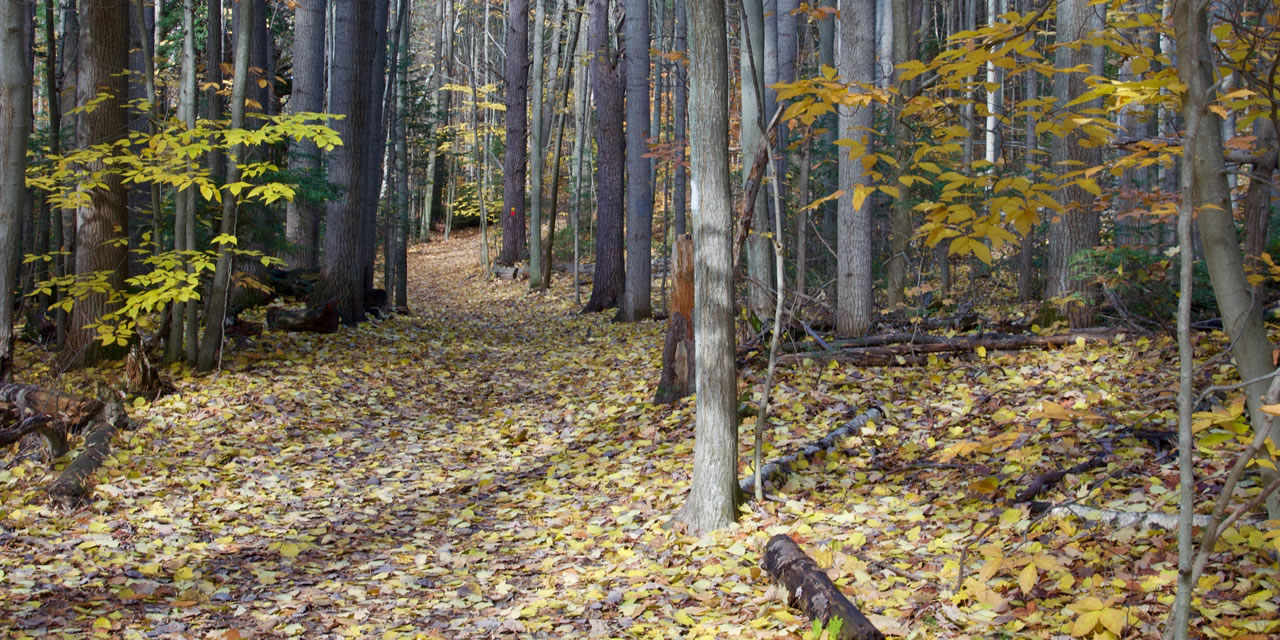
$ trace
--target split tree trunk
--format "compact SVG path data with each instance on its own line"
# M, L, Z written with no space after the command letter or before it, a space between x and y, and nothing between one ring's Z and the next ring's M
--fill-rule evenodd
M669 403L692 394L695 389L695 344L693 328L693 311L694 303L693 240L689 234L677 236L675 243L675 278L666 340L664 348L662 374L655 400L656 403Z

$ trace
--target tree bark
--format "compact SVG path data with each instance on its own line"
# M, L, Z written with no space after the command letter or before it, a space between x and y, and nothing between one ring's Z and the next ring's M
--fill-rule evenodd
M12 372L14 309L12 298L17 282L21 201L25 193L26 147L31 124L30 72L25 68L26 54L23 50L24 39L21 34L24 27L25 2L19 0L0 0L0 130L6 133L0 145L0 382L8 380Z
M852 337L863 335L870 328L873 303L871 247L871 197L862 198L861 206L854 208L854 193L858 188L869 189L871 180L862 167L860 153L856 158L841 148L839 158L839 182L845 193L839 200L837 264L837 331L841 336ZM874 49L875 32L874 9L876 0L842 0L839 27L839 72L848 82L873 83L875 76L875 57L867 54ZM874 125L874 112L870 106L841 110L840 129L843 138L856 140L865 154L871 151L871 137L865 132Z
M674 84L672 113L674 134L675 152L672 163L673 179L673 194L671 206L675 236L683 235L687 232L686 212L686 195L688 187L686 170L688 86L687 81L687 38L688 24L685 4L685 0L675 0L674 7L675 35L673 50L678 55L673 65L674 72L672 80Z
M503 239L497 263L509 266L520 260L526 245L525 195L528 123L528 80L529 72L528 37L529 31L528 0L511 0L508 4L508 15L506 31L506 145L504 159L504 197L501 215Z
M787 591L789 603L799 608L814 621L824 626L832 619L839 618L843 623L839 632L832 640L882 640L884 636L874 626L848 598L843 595L820 566L801 549L792 538L784 534L776 534L767 544L763 560L763 568Z
M293 83L289 101L289 111L294 114L308 112L315 113L324 112L326 3L313 1L300 3L295 12L295 22L293 52ZM312 268L316 266L319 252L320 217L323 212L323 206L302 194L286 205L286 237L292 249L289 262L291 268ZM292 141L289 148L289 169L296 175L322 179L321 152L312 140Z
M104 91L112 96L93 110L79 114L76 140L80 148L118 141L128 132L124 103L128 89L125 71L128 65L129 12L106 3L87 2L82 5L81 37L77 95L80 104L86 104ZM125 237L128 228L127 194L120 176L99 160L84 167L91 172L102 172L102 186L90 190L90 204L77 209L76 274L80 278L96 272L109 272L108 283L117 291L123 291L127 272L127 247L114 241ZM106 294L95 293L77 300L74 306L66 346L59 356L63 366L89 366L109 356L118 357L123 351L105 348L96 339L96 332L84 326L96 321L113 308Z
M741 113L742 181L746 192L753 166L749 156L759 147L762 134L762 120L773 112L767 110L767 96L772 92L767 87L770 77L776 77L776 55L770 59L766 52L769 47L767 33L771 15L766 17L765 0L744 0L740 68L742 81L741 94ZM757 191L749 195L744 204L752 213L750 223L755 232L745 239L748 283L747 287L748 307L759 318L767 318L773 307L771 291L772 277L772 251L767 237L763 235L770 228L767 200Z
M656 403L671 403L695 392L695 337L693 331L694 285L694 259L693 240L690 235L683 234L676 237L674 257L675 275L671 308L664 348L661 378L655 399Z
M203 372L211 371L217 362L221 350L227 304L231 286L231 274L234 264L234 255L229 244L221 244L218 248L218 255L205 324L197 360L197 370ZM234 73L231 97L231 129L240 129L244 127L245 117L245 102L247 95L249 54L253 35L254 3L246 2L241 5L236 27L237 39L234 57ZM221 235L236 237L238 208L237 197L228 190L223 193ZM245 145L237 144L231 148L227 172L227 183L234 183L240 180Z
M734 358L732 245L732 224L728 159L728 57L725 29L724 3L719 0L690 0L687 8L692 29L690 72L692 94L690 103L695 257L696 419L694 466L689 496L676 517L695 531L707 531L727 526L736 520L738 499L737 380Z
M545 163L545 135L547 128L543 126L545 66L544 46L546 13L545 8L546 0L535 0L535 16L533 25L532 94L528 98L530 105L532 126L529 133L531 167L529 177L529 255L530 289L543 289L541 241L543 194Z
M650 133L650 9L648 0L626 0L625 37L626 151L626 256L624 289L618 315L621 320L631 322L651 317L652 274L651 269L652 243L653 187L651 180L648 140Z
M1094 207L1094 196L1072 182L1061 189L1057 198L1064 210L1055 214L1049 225L1049 247L1046 297L1077 295L1082 299L1068 306L1067 314L1070 327L1077 328L1092 325L1093 309L1091 286L1076 277L1080 269L1072 267L1070 260L1079 252L1092 249L1099 243L1099 216ZM1095 61L1094 46L1079 46L1074 49L1067 45L1084 39L1103 28L1103 6L1090 4L1085 0L1066 0L1058 4L1058 43L1054 89L1055 104L1064 105L1085 92L1084 73L1070 73L1063 70L1081 65L1092 65ZM1101 146L1086 148L1080 145L1082 135L1074 131L1053 141L1052 156L1055 170L1064 172L1101 164ZM1082 109L1098 106L1095 100L1078 107ZM1102 74L1102 69L1093 69L1092 74Z
M591 53L591 80L598 116L596 135L598 153L597 176L598 183L595 269L591 295L583 311L595 312L616 306L623 291L624 281L623 247L623 176L625 156L625 141L623 129L624 107L624 73L621 60L608 44L611 34L608 10L610 0L590 0L588 4L591 16L588 47Z
M1183 172L1183 194L1192 195L1201 240L1214 294L1225 331L1231 340L1231 352L1242 380L1255 380L1245 391L1252 427L1257 430L1270 428L1270 440L1280 444L1280 421L1269 421L1261 409L1268 382L1260 377L1273 372L1272 349L1261 314L1262 301L1254 297L1245 277L1240 246L1237 238L1227 182L1219 116L1207 108L1214 98L1214 59L1210 49L1205 1L1175 3L1172 16L1177 43L1179 79L1187 86L1181 112L1189 134L1184 142L1184 162L1192 165ZM1263 447L1257 457L1268 462L1260 465L1264 486L1276 478L1275 463ZM1267 500L1268 515L1273 519L1280 519L1280 496L1273 494Z

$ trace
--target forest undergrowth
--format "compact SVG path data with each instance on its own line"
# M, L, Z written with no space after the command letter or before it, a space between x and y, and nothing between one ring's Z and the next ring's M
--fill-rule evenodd
M1176 545L1171 523L1177 502L1174 407L1176 350L1164 336L1128 336L1053 349L987 353L968 359L937 358L924 367L859 368L813 361L780 369L764 459L786 454L874 405L887 416L796 472L764 502L748 504L735 527L697 538L670 522L687 493L693 450L692 401L654 407L664 327L660 322L613 324L607 314L578 315L564 274L548 294L528 294L525 282L485 282L472 236L417 247L410 254L412 311L326 336L272 332L229 346L219 371L205 378L170 369L177 393L129 407L140 428L120 433L88 505L71 512L52 506L44 490L52 471L28 461L0 470L0 626L10 637L231 638L805 638L811 625L784 602L759 565L765 542L774 533L790 533L887 636L917 638L1155 637L1163 627L1175 586ZM1280 631L1277 529L1250 520L1226 533L1198 586L1196 636L1274 638ZM1198 503L1205 514L1239 443L1242 395L1222 392L1201 409ZM104 369L51 378L46 355L26 347L19 381L84 390L89 380L119 375ZM1091 462L1026 502L1014 499L1044 474ZM1218 357L1199 370L1200 385L1234 382L1230 362ZM742 391L758 392L764 359L753 358L742 373ZM742 477L747 476L754 417L741 428ZM1205 359L1222 349L1221 339L1200 334ZM1259 489L1255 478L1244 483L1239 501Z

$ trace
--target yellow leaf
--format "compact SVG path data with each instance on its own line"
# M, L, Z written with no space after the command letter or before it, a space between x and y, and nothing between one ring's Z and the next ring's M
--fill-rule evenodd
M685 626L693 626L695 622L690 615L683 610L675 611L674 619L681 624Z
M294 558L298 556L301 550L297 544L290 542L285 542L280 547L279 551L281 555L287 558Z
M1117 636L1121 636L1127 621L1127 617L1123 611L1113 608L1107 608L1099 611L1099 617L1103 627Z
M1031 590L1038 582L1038 572L1034 563L1030 563L1021 571L1018 577L1018 584L1023 594L1029 594Z
M1099 618L1099 611L1089 611L1076 618L1072 625L1071 631L1071 635L1077 637L1082 637L1090 634L1097 625Z
M188 567L182 567L174 573L174 580L181 581L191 580L193 577L193 570Z
M985 347L980 345L976 349L977 354L981 358L986 358L987 353Z
M1280 416L1280 404L1271 404L1267 405L1263 405L1260 409L1264 412L1271 415L1276 415Z
M853 197L853 201L852 205L854 210L860 210L864 201L871 191L872 190L865 185L857 185L854 190Z
M96 630L109 631L112 627L112 623L107 617L98 617L91 626Z

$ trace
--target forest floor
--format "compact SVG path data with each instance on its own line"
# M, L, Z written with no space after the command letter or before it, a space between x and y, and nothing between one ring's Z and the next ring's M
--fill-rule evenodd
M888 416L789 478L771 500L745 506L739 525L699 538L670 525L687 492L693 449L692 402L654 407L663 332L662 323L614 324L606 314L578 315L563 274L549 294L529 294L525 282L485 282L473 234L412 249L411 312L326 336L270 332L229 348L220 371L206 378L171 370L178 392L130 409L140 428L120 434L89 504L73 512L52 507L43 489L52 475L41 465L23 462L0 471L0 629L9 637L302 638L804 638L811 629L800 613L786 607L759 564L764 544L773 533L791 533L887 636L917 638L1154 637L1163 626L1175 583L1175 533L1160 526L1108 524L1055 510L1041 517L1011 499L1037 476L1101 456L1098 468L1066 477L1038 500L1113 511L1176 513L1177 466L1159 439L1134 438L1134 430L1172 431L1175 352L1166 337L1121 336L1107 342L939 361L924 367L857 368L811 361L781 369L766 437L771 460L877 404ZM1197 636L1274 638L1280 631L1280 573L1271 557L1280 546L1276 529L1245 524L1228 531L1200 583ZM1240 396L1225 394L1221 404L1201 415L1200 508L1206 510L1239 439ZM51 380L42 354L27 350L23 381L74 387L116 372L92 371ZM1219 359L1201 370L1201 383L1231 382L1232 370ZM758 390L763 358L754 358L742 373L743 390ZM742 428L742 474L747 475L754 417ZM1200 336L1204 352L1221 348L1210 336ZM1259 489L1248 480L1239 499Z

